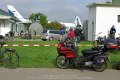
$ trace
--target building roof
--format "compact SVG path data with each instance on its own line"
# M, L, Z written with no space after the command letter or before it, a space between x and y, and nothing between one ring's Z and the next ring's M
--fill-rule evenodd
M10 14L5 11L1 9L0 10L0 19L13 19L11 20L19 21L16 17L9 15Z
M120 4L115 3L117 4L107 3L93 3L87 6L88 7L94 7L98 6L105 7L120 7Z
M11 16L1 15L0 14L0 19L8 19L13 18Z
M8 13L5 11L1 9L0 10L0 15L10 16L9 13Z

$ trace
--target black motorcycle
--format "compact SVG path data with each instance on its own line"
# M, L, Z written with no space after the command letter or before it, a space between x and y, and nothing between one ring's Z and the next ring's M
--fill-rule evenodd
M70 65L79 66L80 66L82 70L84 67L88 67L92 68L96 71L100 72L105 70L107 67L107 63L109 60L108 55L109 47L107 46L99 46L89 49L82 50L82 54L84 55L80 56L78 54L78 47L77 47L70 43L66 43L66 41L62 42L59 42L57 49L58 53L58 55L56 59L57 66L60 68L64 69L70 67Z
M114 51L119 49L119 43L117 39L112 38L108 38L104 40L104 45L108 47L109 49L109 51Z
M119 35L118 33L119 37L116 38L118 45L118 50L120 50L120 33Z

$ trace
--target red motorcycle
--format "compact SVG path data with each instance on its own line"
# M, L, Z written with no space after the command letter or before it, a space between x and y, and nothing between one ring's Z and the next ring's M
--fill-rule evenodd
M89 49L82 50L82 52L83 56L79 56L78 53L79 48L77 47L72 43L67 43L70 41L68 41L69 39L67 38L62 41L60 42L59 43L57 47L58 55L56 59L57 66L60 68L64 69L70 67L70 65L80 66L82 69L87 66L88 67L92 68L96 71L100 72L105 70L107 67L107 62L109 61L108 56L108 48L105 46L99 46Z

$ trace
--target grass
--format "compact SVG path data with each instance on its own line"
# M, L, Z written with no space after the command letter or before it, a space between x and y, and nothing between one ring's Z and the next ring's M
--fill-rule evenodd
M15 49L16 49L18 54L19 54L20 58L20 67L24 67L25 68L30 67L31 68L36 67L34 68L40 67L44 68L45 67L52 67L50 68L54 67L54 62L56 55L57 57L56 47L9 47Z
M33 41L35 40L32 41L28 40L26 41L8 41L5 43L10 44L58 44L59 41L43 41L39 40ZM79 44L84 45L88 44L88 45L92 43L93 42L87 41L81 41L81 43Z
M110 56L110 62L108 66L108 68L114 68L115 69L118 61L120 61L120 51L116 51L114 52L110 52L109 58Z
M33 41L27 40L29 41L8 41L5 43L10 44L58 44L58 41Z
M30 47L8 47L11 48L16 49L18 54L19 54L20 58L20 67L25 68L34 68L32 67L37 68L52 68L56 67L55 64L55 58L56 58L58 54L55 46L49 47L50 46L46 46L36 47L32 46ZM58 41L8 41L7 44L58 44ZM115 68L117 61L119 61L120 59L120 52L111 52L109 58L110 56L110 61L111 61L108 66L108 68ZM90 48L90 46L80 46L79 49L79 54L83 49L87 48ZM90 44L93 42L85 41L81 41L81 43L79 44L84 45Z

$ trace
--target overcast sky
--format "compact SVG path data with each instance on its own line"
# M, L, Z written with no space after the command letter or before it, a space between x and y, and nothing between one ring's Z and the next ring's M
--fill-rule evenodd
M82 21L87 20L88 18L88 8L86 6L92 3L103 3L108 1L112 1L110 0L0 0L0 8L6 11L7 11L7 5L10 4L8 5L13 5L21 14L24 18L28 18L29 15L33 13L40 12L46 15L48 20L51 21L69 22L73 22L75 18L75 16L79 16Z

